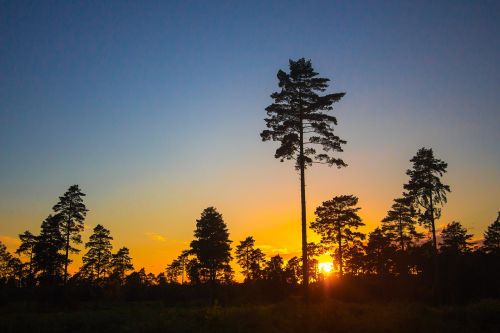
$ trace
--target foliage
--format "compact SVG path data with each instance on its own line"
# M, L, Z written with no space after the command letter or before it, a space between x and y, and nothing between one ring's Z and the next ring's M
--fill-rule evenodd
M416 155L409 161L413 163L412 169L407 170L407 174L410 178L407 184L404 185L404 189L408 191L408 194L412 199L415 205L424 210L419 212L419 222L426 226L431 230L433 238L433 246L437 252L437 243L435 225L435 219L439 219L441 212L439 206L444 204L447 200L446 194L450 191L450 187L441 182L441 178L446 171L448 164L439 159L435 158L432 148L427 148L423 147L417 151Z
M64 268L64 282L66 283L68 276L68 266L70 262L69 253L77 253L80 251L71 245L71 243L80 244L81 242L81 233L84 228L84 220L88 210L83 202L83 198L85 195L80 189L78 185L73 185L59 198L59 202L52 208L60 222L60 227L61 233L64 237L65 241L64 248L65 253Z
M488 227L484 235L483 250L488 253L500 254L500 212L498 212L497 219L490 225Z
M81 270L87 273L91 281L95 281L99 283L101 278L109 274L111 270L112 248L111 241L113 238L110 234L109 230L98 224L93 230L93 234L90 236L89 241L84 245L89 251L82 257L83 265Z
M221 214L213 207L208 207L202 212L201 217L197 220L196 227L194 234L195 239L191 243L191 253L196 256L198 262L196 266L200 276L208 274L205 280L215 283L218 279L218 274L222 273L222 276L226 276L226 274L230 268L229 263L232 258L230 252L231 250L228 230Z
M336 254L339 265L340 274L343 275L343 267L345 258L343 257L346 247L359 245L360 241L365 238L364 234L355 230L364 225L357 212L361 209L356 206L358 202L358 198L352 195L337 196L330 200L323 202L316 210L316 220L311 223L311 228L321 236L321 242L326 246L337 245Z
M474 236L471 234L467 234L467 230L462 226L460 222L454 221L444 227L441 233L441 237L442 241L440 244L440 251L444 253L453 254L460 254L464 253L469 252L473 249L474 242L469 241Z

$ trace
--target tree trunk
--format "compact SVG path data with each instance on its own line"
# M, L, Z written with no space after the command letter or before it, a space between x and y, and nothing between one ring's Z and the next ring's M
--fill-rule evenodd
M302 270L303 280L304 298L308 301L308 269L307 246L307 227L306 214L305 181L304 149L303 139L304 140L302 117L302 111L301 109L300 132L300 151L299 155L300 175L301 204L301 214L302 236L302 257L303 265Z
M343 262L342 247L342 243L341 230L339 230L338 233L339 233L338 237L339 255L339 269L340 277L343 277Z
M64 285L68 284L67 283L67 271L68 265L69 255L70 229L70 222L68 218L67 227L66 240L65 257L65 261L64 280Z

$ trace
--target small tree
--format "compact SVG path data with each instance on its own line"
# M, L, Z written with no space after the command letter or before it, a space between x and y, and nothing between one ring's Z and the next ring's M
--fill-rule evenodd
M202 213L200 219L197 220L196 229L194 232L195 239L191 243L191 253L195 255L199 263L199 267L203 272L205 269L208 274L208 280L214 285L217 280L217 272L226 271L231 259L231 250L228 230L221 214L213 207L208 207Z
M340 276L343 276L344 249L348 247L352 244L355 244L366 237L361 233L354 230L364 225L358 214L360 208L356 206L358 202L358 198L352 195L337 196L330 200L323 202L321 206L317 207L316 212L316 220L311 223L311 228L321 236L321 242L327 246L337 244L337 251L339 266Z
M37 238L37 240L33 250L33 260L36 271L40 273L40 277L43 282L51 284L56 283L63 277L65 258L60 252L64 247L65 241L64 237L61 233L60 224L60 217L50 215L42 222L40 235Z
M487 230L484 234L483 250L487 253L491 253L500 254L500 212L498 212L497 219L489 226L488 226Z
M279 255L278 255L271 257L269 261L267 262L265 267L264 272L266 279L275 282L280 283L284 282L285 275L284 264L283 258Z
M296 161L295 166L300 173L301 201L302 248L303 272L303 282L306 292L308 283L307 242L306 200L305 187L305 169L315 163L321 163L340 168L347 166L343 160L332 156L333 152L343 152L341 145L347 143L334 134L333 126L338 124L336 118L326 113L333 110L333 104L341 99L346 93L336 93L321 95L328 87L329 78L319 78L312 66L311 61L303 58L296 61L289 60L289 74L279 69L277 76L281 90L270 95L274 102L265 109L269 118L265 118L267 129L260 134L263 141L271 140L281 142L280 147L276 150L275 157L281 161L293 159ZM318 147L322 151L317 151Z
M111 264L111 270L114 276L116 276L120 281L123 284L125 281L126 272L134 269L132 262L132 259L129 254L129 249L125 247L121 247L116 253L112 255Z
M20 247L16 250L16 254L20 255L21 254L25 255L28 259L28 271L29 283L31 284L33 277L33 260L34 250L37 240L36 236L29 231L26 231L18 236L21 242Z
M433 244L435 253L437 253L437 242L435 226L435 220L439 218L441 214L441 209L437 207L447 202L446 194L450 191L450 187L441 182L441 178L446 171L448 164L434 157L433 149L421 148L414 157L409 161L413 163L413 168L406 172L410 179L408 183L403 186L407 190L415 205L424 210L419 213L420 222L429 228L432 232Z
M78 185L73 185L59 198L59 202L52 208L60 220L60 227L61 233L64 237L65 241L64 248L65 253L64 270L64 283L66 284L68 277L68 266L71 261L69 258L69 253L78 253L80 250L72 246L71 243L80 244L81 242L81 233L84 229L84 221L87 211L88 211L83 201L84 194L80 189Z
M301 259L298 257L294 256L288 260L285 269L285 276L286 282L292 285L297 285L301 280L301 270L302 272L301 263Z
M461 254L469 252L473 249L474 242L469 241L474 236L471 234L467 234L467 230L462 226L460 222L453 221L444 227L441 233L441 237L442 241L440 244L440 248L441 252L451 254Z
M387 216L382 221L384 234L394 239L396 239L399 244L401 252L403 252L412 244L421 239L424 236L416 231L416 212L412 204L412 198L406 195L402 196L404 197L394 199L394 202L391 208L387 213Z
M366 268L369 273L373 273L384 276L388 275L394 271L395 265L394 256L396 249L394 245L392 244L390 236L384 233L378 226L374 231L369 234L368 241L366 248Z
M240 242L240 243L236 248L236 257L238 264L243 268L242 272L245 278L245 281L251 281L260 278L261 265L264 260L264 255L260 249L254 248L255 240L251 236Z
M111 241L113 238L110 234L109 230L98 224L93 230L93 234L90 236L89 241L84 245L89 251L82 257L84 269L88 270L92 278L94 278L99 282L101 278L109 274L111 269L112 249Z

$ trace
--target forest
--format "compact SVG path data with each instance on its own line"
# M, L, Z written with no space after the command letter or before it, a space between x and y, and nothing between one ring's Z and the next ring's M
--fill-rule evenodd
M165 263L165 270L157 275L133 265L133 253L126 247L112 249L112 231L100 224L95 226L88 240L81 240L88 208L85 202L85 194L79 185L72 185L59 198L37 231L27 230L19 234L20 245L12 254L0 242L0 329L13 332L20 327L34 331L49 329L53 331L93 331L116 329L114 321L123 322L132 331L153 331L159 328L174 331L260 331L264 330L285 332L300 331L400 331L404 322L426 320L412 329L420 332L426 324L433 331L494 331L499 327L500 293L500 212L491 212L492 219L482 235L473 235L458 221L451 221L440 230L436 226L453 186L443 182L449 164L439 158L430 147L417 148L406 171L407 179L377 227L366 234L359 229L366 225L359 215L358 197L349 193L331 196L316 208L314 216L308 220L306 216L305 171L317 163L342 169L348 165L334 153L342 152L346 142L333 132L337 119L328 113L346 93L321 94L327 89L329 80L318 76L309 60L303 58L289 62L289 72L278 71L279 90L271 95L273 103L266 108L266 129L261 132L261 140L280 143L274 156L282 162L292 160L300 179L302 254L286 260L280 255L266 256L252 235L240 240L231 239L226 221L216 207L206 207L193 224L193 237L189 246L173 261ZM320 268L318 257L329 253L333 264L331 272ZM47 313L70 310L57 324L48 324ZM68 269L75 254L82 254L82 266L72 275ZM308 242L307 232L319 234L320 242ZM292 326L282 313L297 317L297 327ZM371 329L369 323L385 317L384 323ZM235 269L242 273L243 281L235 282ZM20 310L35 317L16 316ZM241 319L246 323L239 330L235 329ZM91 323L85 324L87 316L93 316ZM137 318L128 323L126 318ZM449 324L440 326L444 319Z

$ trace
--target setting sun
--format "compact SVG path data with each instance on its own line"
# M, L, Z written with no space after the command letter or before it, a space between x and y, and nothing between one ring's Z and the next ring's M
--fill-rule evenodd
M330 274L333 270L333 264L330 262L320 262L318 266L319 270L321 273Z

